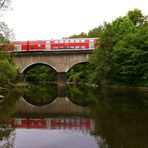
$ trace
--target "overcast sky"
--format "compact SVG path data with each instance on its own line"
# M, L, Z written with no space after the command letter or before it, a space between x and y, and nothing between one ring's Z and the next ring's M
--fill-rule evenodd
M135 8L141 9L143 13L147 15L148 13L148 0L12 0L12 5L11 3L12 10L7 12L3 13L3 17L0 19L4 21L8 24L9 28L12 28L14 32L16 40L32 40L55 39L59 39L63 37L67 37L74 34L78 34L82 32L87 32L91 29L100 25L105 21L110 22L119 16L126 15L129 10L133 10Z

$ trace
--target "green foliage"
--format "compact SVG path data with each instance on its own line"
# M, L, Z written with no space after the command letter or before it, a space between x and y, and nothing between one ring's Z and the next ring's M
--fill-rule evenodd
M27 81L34 82L51 82L51 81L53 82L57 80L57 75L56 71L51 68L51 67L44 65L37 65L33 67L32 67L25 73L25 77Z
M141 26L143 24L146 17L142 14L141 10L137 9L135 9L133 10L128 12L128 14L127 14L129 18L133 23L135 26Z
M91 37L89 38L94 37L100 37L100 34L101 36L103 26L99 26L93 29L88 32L88 37Z
M34 85L34 86L32 85L29 89L28 88L25 92L23 96L27 102L28 102L34 105L40 106L51 103L52 101L56 99L57 95L57 85L55 84L49 85L49 84L47 85ZM35 92L37 93L34 93Z
M0 32L0 41L1 45L0 46L0 50L2 50L4 46L10 43L9 40L7 40Z
M80 64L76 65L69 70L71 71L68 71L67 77L67 81L76 83L80 82L87 83L85 82L90 83L94 83L98 82L96 80L96 73L94 72L95 66L94 68L94 64L86 63L84 64ZM98 38L100 37L102 32L103 26L99 26L89 31L87 35L87 33L83 33L83 32L77 35L73 35L68 38L92 38L90 37L94 38Z
M0 85L3 85L1 86L8 84L9 84L15 81L17 76L17 71L15 67L13 66L15 65L10 64L8 60L0 60Z
M84 83L88 82L86 83L92 83L94 82L94 78L93 74L94 66L92 64L86 63L80 63L82 64L78 64L74 66L68 71L67 76L67 81L76 83L80 82Z
M96 104L95 103L97 96L95 99L96 91L97 93L96 89L95 89L91 87L90 88L85 86L79 86L79 87L72 85L74 86L70 85L67 85L67 96L69 99L71 101L75 104L82 106L87 106L92 104Z
M127 16L121 17L118 18L111 23L105 24L102 30L102 33L100 37L99 47L95 50L90 60L96 67L95 72L97 77L97 81L102 82L113 83L132 84L136 85L145 80L146 82L148 79L148 23L145 18L142 14L140 10L134 9L136 10L130 11L129 11Z
M2 95L4 96L4 100L1 102L0 103L0 116L1 114L0 119L0 123L3 121L5 121L11 117L15 112L16 111L16 107L17 103L16 103L19 96L20 98L20 93L16 90L15 89L11 89L11 90L8 91L10 92L5 91L1 92L1 96Z
M8 25L4 22L0 21L0 37L1 45L4 45L2 44L6 45L8 45L4 43L10 43L10 40L14 39L14 34L12 29L9 29Z
M99 26L97 27L92 29L87 33L81 32L81 33L76 35L76 34L73 35L68 38L93 38L100 37L102 30L103 26Z
M83 32L77 35L75 34L69 37L70 38L87 38L87 34Z
M13 62L11 55L8 53L3 51L4 47L10 44L9 38L11 35L11 29L10 31L8 27L4 22L0 22L0 86L2 86L9 85L9 84L14 82L16 80L17 76L17 71Z

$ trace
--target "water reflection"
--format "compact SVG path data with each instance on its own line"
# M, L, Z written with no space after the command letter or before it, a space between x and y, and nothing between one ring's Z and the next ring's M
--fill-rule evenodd
M39 117L54 116L59 116L57 115L63 116L67 116L71 115L76 116L76 115L83 116L85 117L89 115L89 111L87 107L79 106L70 101L67 97L57 97L54 101L49 104L44 105L40 106L37 106L29 103L24 99L26 98L20 97L17 103L16 112L15 114L18 115L28 116L33 117L34 115L36 116L38 115Z
M48 147L55 148L73 148L77 147L94 148L100 147L101 148L148 148L148 92L140 92L134 89L113 89L109 88L103 89L97 89L85 87L78 87L70 85L61 89L61 87L48 85L48 87L44 86L38 86L29 88L22 91L18 91L14 93L10 92L4 92L0 95L4 95L4 101L0 102L0 126L1 124L0 146L5 143L10 144L12 140L15 148L31 147L44 148ZM36 143L32 142L36 140Z
M35 86L33 85L29 88L31 89L27 89L24 94L23 96L27 102L31 103L29 104L39 105L37 106L42 106L42 105L51 103L52 101L56 99L57 95L57 85L55 84L51 84L53 85L35 85Z
M90 118L76 116L70 117L59 116L61 117L56 117L40 119L34 118L12 118L5 122L5 127L6 125L13 128L15 127L16 128L34 129L42 129L53 130L57 129L60 130L65 130L80 131L80 129L83 133L87 133L93 131L94 131L94 120Z
M22 92L17 91L19 90L14 89L12 91L11 89L8 93L7 91L0 92L0 95L3 96L2 100L0 102L0 122L7 119L12 115L14 114L16 109L16 105L17 99L21 93Z
M126 90L122 89L115 90L113 89L107 89L103 90L100 90L99 93L100 97L97 101L94 109L93 114L95 118L96 127L95 131L96 131L95 135L100 135L102 140L98 140L98 143L100 146L105 145L110 148L120 147L133 148L144 148L148 147L148 127L147 129L148 121L148 93L140 92L136 90L130 89Z
M21 92L17 91L19 90L14 89L7 92L6 91L0 92L1 97L2 95L3 97L3 101L0 101L0 147L3 148L9 148L13 147L13 145L15 134L15 129L8 126L7 125L7 121L10 117L11 116L15 113L17 99L21 93Z

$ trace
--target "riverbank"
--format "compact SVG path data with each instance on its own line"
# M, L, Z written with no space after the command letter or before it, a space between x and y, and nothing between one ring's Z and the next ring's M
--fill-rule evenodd
M140 91L144 91L148 92L148 87L140 86L131 86L123 85L107 84L93 84L81 82L74 83L72 82L66 82L65 84L67 85L68 84L77 86L78 85L86 86L96 88L109 88L128 89L126 88L130 89L134 88ZM12 88L18 88L16 87L20 88L23 87L27 87L31 85L32 85L32 83L26 82L19 82L17 83L12 85L12 83L10 86L6 87L0 87L0 91L3 91L8 90ZM44 82L40 83L36 83L39 84L49 84L53 83L56 84L54 83L58 84L59 83L53 82L49 82L43 83Z
M122 85L118 85L104 84L100 84L99 87L110 88L114 88L127 89L134 89L132 88L139 90L140 91L144 91L148 92L148 87L140 86L132 86Z
M134 89L132 88L139 90L140 91L144 91L148 92L148 87L142 86L135 86L123 85L115 84L117 85L113 84L93 84L81 82L75 83L71 82L67 82L66 84L70 84L73 85L71 84L76 85L82 85L95 88L114 88L118 89L116 88L123 89Z

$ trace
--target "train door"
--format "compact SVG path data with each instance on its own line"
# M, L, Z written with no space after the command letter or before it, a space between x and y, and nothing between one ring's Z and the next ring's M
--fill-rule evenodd
M51 48L49 39L47 42L46 40L46 50L50 50Z
M89 42L89 47L90 49L94 49L94 39L90 39Z
M17 45L15 45L15 51L21 51L21 45L19 44Z

